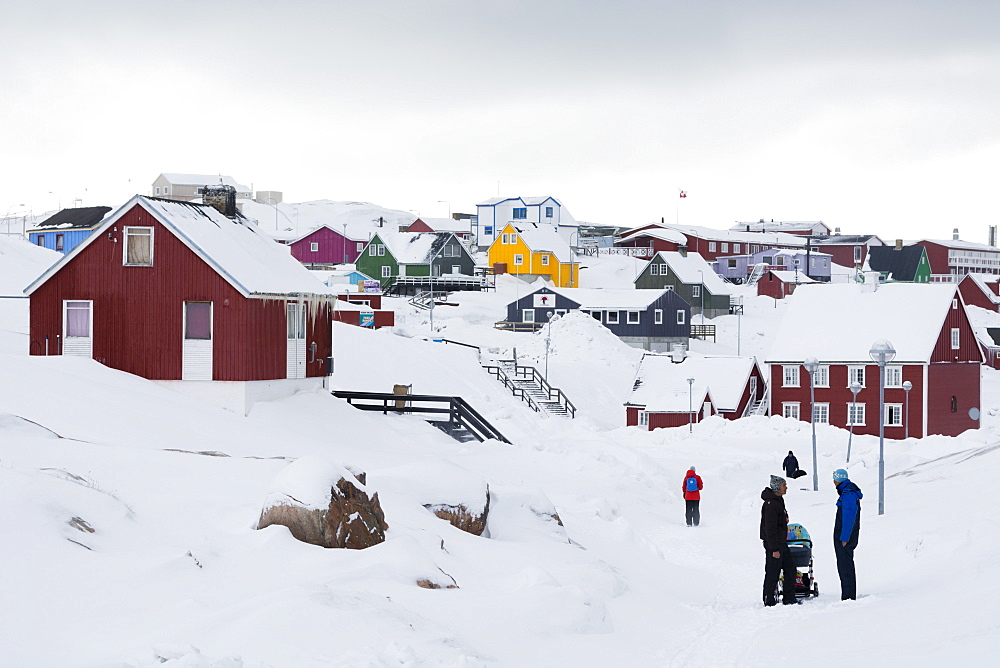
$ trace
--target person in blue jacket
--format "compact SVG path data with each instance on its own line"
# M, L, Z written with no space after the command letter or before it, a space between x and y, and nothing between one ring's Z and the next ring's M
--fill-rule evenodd
M841 600L856 600L856 577L854 561L854 551L859 541L861 507L860 502L863 496L859 487L848 479L848 472L842 468L833 472L833 481L838 492L837 509L834 528L834 545L841 584Z

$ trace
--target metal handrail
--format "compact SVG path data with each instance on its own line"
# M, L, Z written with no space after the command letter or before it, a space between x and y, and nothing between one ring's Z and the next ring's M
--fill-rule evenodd
M480 414L460 396L422 395L349 391L343 390L335 390L331 392L336 397L346 399L350 405L360 410L373 411L380 411L384 414L395 413L414 413L447 414L449 423L462 425L481 442L488 439L493 439L509 444L510 442ZM447 408L432 406L414 406L412 402L447 403ZM369 401L375 403L355 403L358 401ZM407 406L399 406L399 402L405 402Z
M565 409L571 418L575 418L576 408L561 389L552 387L544 376L534 367L519 365L514 361L507 361L514 364L514 372L515 378L519 377L526 382L534 382L547 397L547 401L558 403ZM498 376L498 380L511 389L516 397L519 393L523 400L527 401L537 413L541 411L529 394L525 393L522 388L517 387L500 366L487 365L483 367L489 372Z

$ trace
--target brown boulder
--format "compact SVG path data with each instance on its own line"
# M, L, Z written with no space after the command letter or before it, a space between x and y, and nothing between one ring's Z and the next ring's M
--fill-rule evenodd
M490 505L490 492L487 484L484 507L471 509L464 504L455 505L441 504L424 504L425 507L438 517L448 522L457 528L468 533L481 537L486 529Z

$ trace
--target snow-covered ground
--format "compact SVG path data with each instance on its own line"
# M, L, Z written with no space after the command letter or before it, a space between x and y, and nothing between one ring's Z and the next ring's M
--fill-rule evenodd
M0 665L236 668L334 666L750 666L800 662L810 665L987 665L1000 649L1000 582L995 567L1000 534L988 492L1000 467L1000 372L983 369L983 428L963 435L886 442L886 514L877 515L878 438L854 436L849 472L865 493L858 564L859 600L841 603L831 536L836 495L829 473L844 464L848 433L825 425L817 429L819 492L812 491L811 475L793 485L786 498L791 517L812 532L820 597L801 606L762 608L762 550L758 537L760 493L790 448L812 473L810 425L782 418L710 419L693 427L646 432L624 426L624 406L642 352L623 345L591 318L568 315L535 335L497 331L506 304L532 288L502 275L495 292L458 294L432 316L393 299L398 325L394 332L335 327L336 388L389 391L394 383L412 384L415 392L461 394L514 443L458 443L415 417L361 412L326 394L308 393L256 406L247 418L212 407L148 381L75 357L27 357L27 300L0 298L0 530L4 538L0 574ZM368 472L368 486L379 493L389 527L386 542L364 551L330 550L296 542L284 528L253 529L278 476L295 460L309 455ZM581 410L577 420L538 417L479 368L479 360L511 356L545 365L547 339L549 376ZM784 304L744 293L745 315L717 318L718 343L695 341L693 353L764 354L783 314ZM493 495L486 538L463 533L426 511L422 504L466 497L485 480ZM629 287L637 269L627 258L588 259L584 286ZM704 479L701 527L686 528L680 482L691 464ZM25 285L46 266L21 263L10 282ZM422 589L416 580L453 577L458 589ZM481 350L430 340L437 338L477 345Z

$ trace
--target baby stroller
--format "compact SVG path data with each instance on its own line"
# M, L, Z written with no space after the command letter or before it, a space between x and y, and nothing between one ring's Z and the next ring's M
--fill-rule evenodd
M812 541L808 532L802 525L795 523L788 525L787 544L791 553L796 569L795 595L797 599L811 596L818 597L819 593L818 585L815 581L813 575ZM781 575L776 591L776 599L781 597L784 574Z

